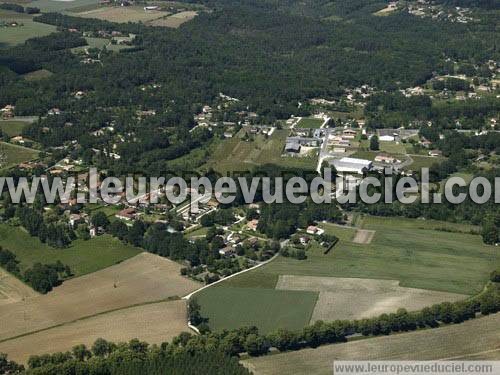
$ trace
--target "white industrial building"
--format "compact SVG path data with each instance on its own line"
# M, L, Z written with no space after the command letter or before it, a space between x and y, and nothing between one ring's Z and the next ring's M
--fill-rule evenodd
M336 170L338 174L354 174L361 175L370 170L373 165L372 161L367 160L363 159L344 157L344 158L332 160L330 163Z

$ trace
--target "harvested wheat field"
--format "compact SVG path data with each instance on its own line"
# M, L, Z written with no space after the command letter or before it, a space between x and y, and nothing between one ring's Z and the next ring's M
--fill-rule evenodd
M99 8L90 10L85 12L77 13L77 16L87 18L92 18L120 23L133 22L146 22L163 17L169 14L168 12L157 11L157 10L146 11L141 7L101 7Z
M74 346L82 343L90 347L96 339L101 337L107 340L117 342L125 342L135 338L145 341L151 344L170 340L184 331L189 331L186 321L186 301L182 300L171 301L149 304L124 309L88 318L15 339L5 341L0 343L0 352L7 353L9 358L25 364L29 356L70 350Z
M18 279L7 272L0 268L0 305L10 304L21 301L27 298L38 296L39 294L30 287Z
M417 310L436 303L466 299L468 296L460 294L433 291L421 289L400 287L397 280L387 280L352 278L319 277L309 276L280 275L275 289L303 291L315 291L320 293L312 315L311 321L321 320L328 321L339 319L357 319L377 316L383 313L395 312L399 308L405 308L410 311Z
M38 330L73 321L100 313L153 301L158 301L177 296L181 297L198 288L200 284L180 276L180 265L167 259L148 253L142 253L121 263L93 273L69 280L46 295L41 295L18 302L6 305L0 305L0 341Z
M338 360L436 360L456 358L470 358L474 360L474 356L500 360L500 314L493 315L441 328L354 341L343 344L328 345L314 349L308 349L275 355L261 357L244 361L245 366L249 368L257 375L284 374L332 374L333 361Z
M190 21L199 14L195 11L184 11L170 16L157 19L153 20L148 23L149 25L163 27L178 28L184 23Z

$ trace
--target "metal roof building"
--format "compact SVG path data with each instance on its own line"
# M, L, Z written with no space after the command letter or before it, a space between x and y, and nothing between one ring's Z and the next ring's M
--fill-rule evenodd
M331 160L330 164L337 170L338 173L352 173L360 175L371 169L373 165L372 161L367 160L363 159L344 157L345 158Z

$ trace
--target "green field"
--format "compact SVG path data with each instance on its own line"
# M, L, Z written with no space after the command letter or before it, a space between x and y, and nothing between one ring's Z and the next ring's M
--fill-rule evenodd
M380 151L385 152L391 154L402 155L406 154L406 149L403 144L394 142L390 142L382 141L379 144L380 148Z
M2 133L3 134L9 136L7 137L12 137L20 135L22 131L28 124L27 122L19 121L12 121L9 120L5 121L0 121L0 129Z
M362 228L376 231L373 241L369 244L358 244L350 242L353 236L351 229L321 224L329 233L339 235L340 241L329 254L323 255L323 248L313 244L307 251L307 259L302 261L283 257L279 257L267 265L233 278L200 292L199 296L204 313L210 318L209 324L217 322L217 328L231 328L240 324L236 321L223 320L225 316L246 316L246 311L256 311L258 319L262 319L257 327L267 327L278 324L279 320L274 314L258 313L261 303L257 292L261 290L266 299L273 292L279 275L294 275L399 280L402 287L418 288L471 295L480 292L488 279L489 273L500 266L500 253L496 247L483 245L480 235L469 234L472 230L476 231L477 227L468 225L426 220L416 220L412 219L367 217L362 220ZM214 304L207 302L214 298L220 298L221 290L229 288L231 296L240 294L239 298L244 299L248 296L247 302L243 304L237 303L226 305L224 312ZM304 300L301 304L282 306L285 311L299 307L301 311L315 306L304 306L308 301ZM241 320L241 324L246 323L247 317ZM451 233L442 229L456 231Z
M131 48L131 46L124 45L112 44L110 39L102 38L90 37L86 37L87 45L85 46L81 46L72 48L71 51L75 53L83 52L87 49L92 48L102 49L104 47L110 51L119 51L124 49Z
M17 258L20 262L20 267L22 271L31 266L36 262L47 263L53 263L59 260L64 264L69 265L73 273L77 276L93 272L112 265L136 255L142 251L141 249L128 245L122 243L118 240L108 235L99 236L87 241L79 240L74 241L69 248L61 249L56 249L41 243L37 237L32 237L21 227L13 227L6 224L0 224L0 246L11 251L16 254Z
M39 151L24 147L3 142L0 142L0 153L3 154L4 159L1 166L2 168L6 168L14 166L20 163L35 159L38 155Z
M275 164L284 167L300 168L310 170L314 170L316 166L317 157L281 157L287 136L287 130L275 130L273 134L268 138L263 135L259 135L253 136L253 139L248 141L241 139L246 132L243 128L239 133L232 138L223 140L218 145L206 165L206 167L211 167L220 173L225 173L229 171L241 171L248 170L263 164Z
M441 157L419 156L410 155L413 160L413 163L406 168L406 169L415 171L424 168L429 168L434 164L442 162L446 158L442 157Z
M7 47L23 43L29 38L44 36L56 31L56 27L51 25L44 24L33 21L33 15L23 14L4 10L0 10L0 22L17 22L19 26L13 27L0 27L0 47Z
M69 11L73 9L90 6L97 5L99 0L69 0L63 1L65 0L37 0L26 6L35 6L41 9L42 12L56 12Z
M185 237L188 238L192 238L205 236L206 235L208 231L208 227L201 227L196 229L195 229L187 233L185 233Z
M320 128L324 121L325 120L313 118L303 118L297 123L296 127L301 128L312 129L316 129Z
M201 294L197 298L202 307L202 315L209 318L210 327L217 331L225 329L247 326L257 326L261 332L270 332L280 327L298 330L309 323L318 294L314 292L292 291L286 291L270 289L259 289L247 288L243 289L219 286L210 289L210 293Z
M355 228L346 227L342 227L334 224L328 223L322 223L318 226L326 231L325 232L325 233L330 235L334 235L340 239L338 240L350 242L353 240L356 230Z

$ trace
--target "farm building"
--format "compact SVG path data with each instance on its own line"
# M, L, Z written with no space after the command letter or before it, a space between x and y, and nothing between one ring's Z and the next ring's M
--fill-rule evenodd
M249 221L246 226L250 230L256 231L257 230L257 226L259 222L260 221L256 219L252 219L254 220Z
M432 150L430 151L429 152L429 156L434 157L442 156L442 152L439 150Z
M230 257L234 255L235 253L234 248L230 246L228 246L219 250L219 254L222 256L226 257Z
M135 219L137 213L135 208L129 207L117 213L115 216L120 219L127 220L131 220Z
M295 142L287 142L285 146L285 152L292 153L299 153L301 148L301 146L299 143Z
M398 160L390 155L380 154L381 155L377 155L374 160L375 162L386 163L393 163L398 162Z
M380 136L379 139L380 141L391 142L395 141L395 136L391 135L382 135L384 136Z
M316 138L293 136L295 137L289 137L286 139L286 143L297 143L302 146L313 147L318 147L321 142L321 140Z
M354 139L357 133L355 130L348 128L343 131L343 137L346 139Z
M361 175L372 168L372 162L368 160L355 158L344 157L344 158L332 160L330 163L337 171L338 173L357 174Z

